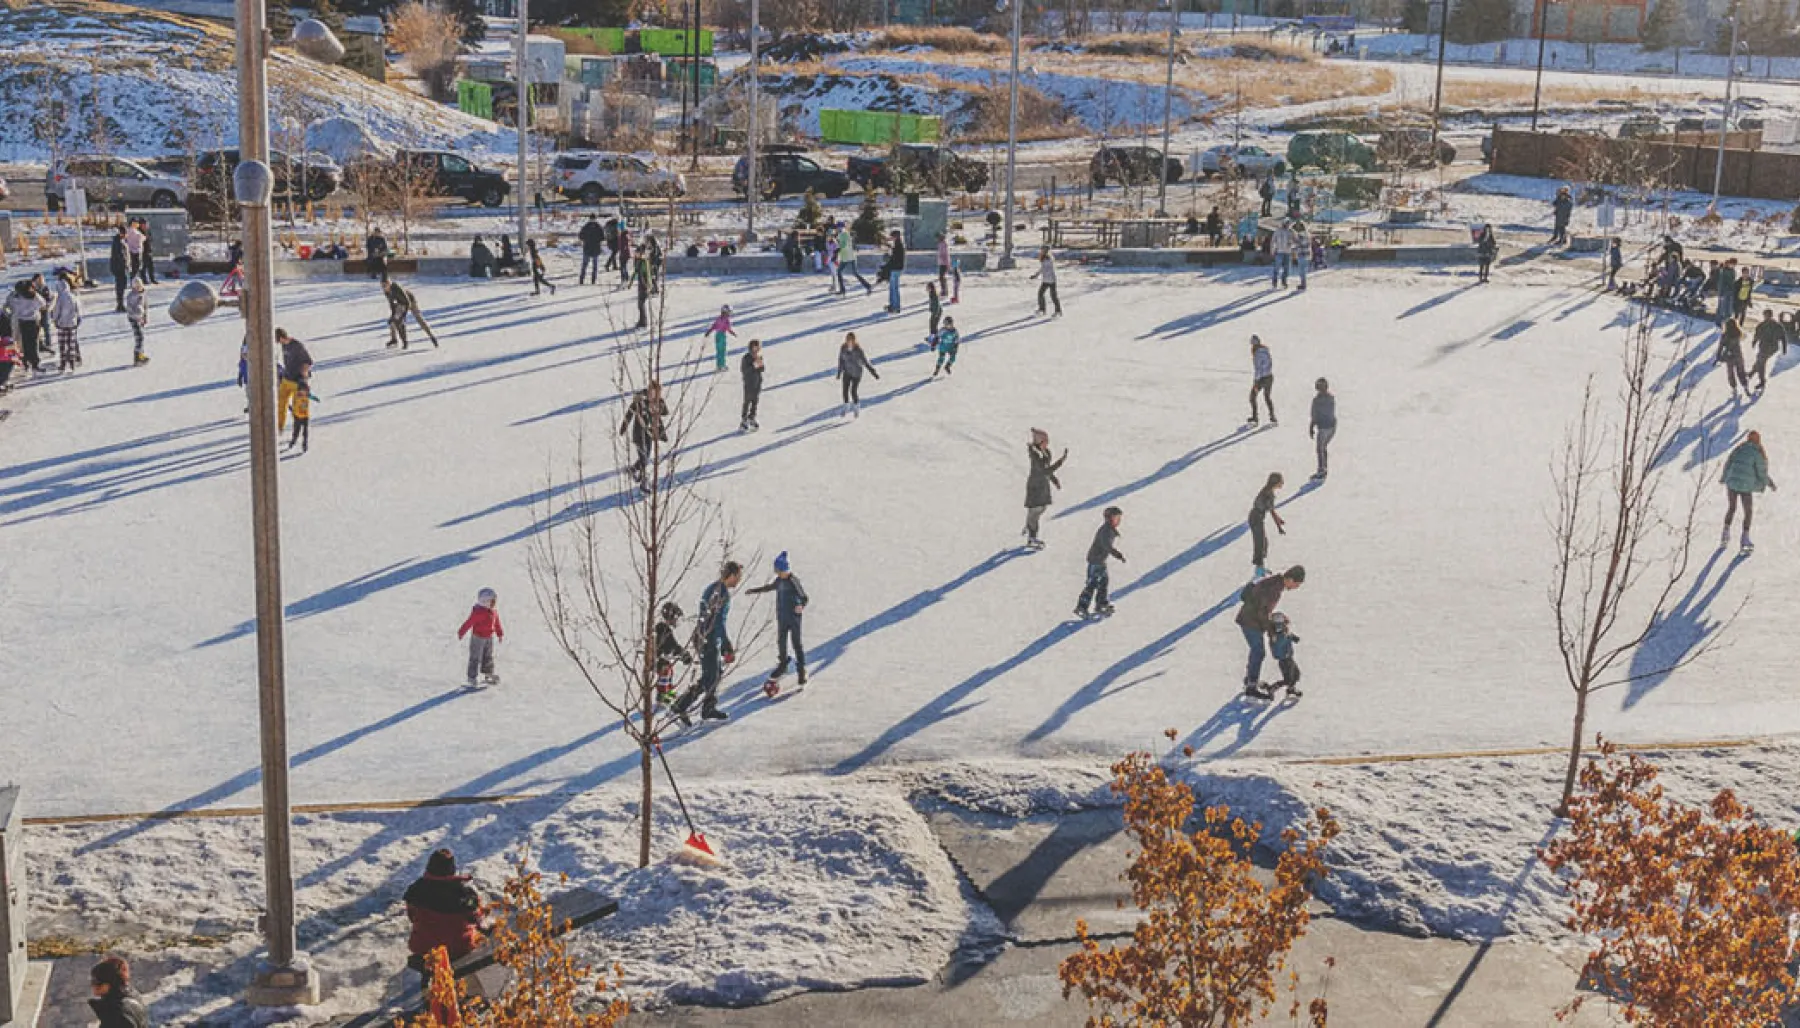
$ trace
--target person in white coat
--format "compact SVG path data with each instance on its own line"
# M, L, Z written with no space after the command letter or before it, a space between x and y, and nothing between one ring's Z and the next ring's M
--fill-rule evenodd
M80 299L73 289L73 273L64 268L57 272L57 290L51 311L51 321L56 330L59 356L59 370L68 371L80 366L81 360L78 331L83 315Z
M1289 269L1293 262L1295 243L1294 233L1288 222L1284 220L1271 233L1271 288L1285 288L1288 283Z
M1054 305L1054 316L1059 317L1063 314L1057 290L1056 268L1053 256L1048 247L1041 247L1039 254L1039 270L1032 277L1040 282L1037 297L1038 314L1046 313L1045 299L1047 295Z

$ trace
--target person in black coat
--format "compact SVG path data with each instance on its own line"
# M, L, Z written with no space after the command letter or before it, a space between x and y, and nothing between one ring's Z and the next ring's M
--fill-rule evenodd
M590 214L588 220L579 231L578 236L582 246L582 261L578 278L578 284L586 284L591 274L593 282L597 284L600 271L600 255L606 243L605 233L596 215Z
M1056 473L1067 459L1067 449L1053 460L1051 456L1049 437L1045 431L1034 428L1030 430L1030 440L1027 453L1030 464L1025 501L1027 513L1024 532L1027 537L1027 547L1040 550L1044 546L1038 534L1041 515L1052 502L1052 488L1061 488Z
M778 689L777 684L789 667L789 646L791 641L800 687L808 684L801 630L802 616L809 599L797 576L792 574L787 551L782 551L774 560L775 579L766 585L745 590L748 595L774 592L778 633L778 666L769 677L764 690L773 696Z
M92 968L90 974L93 997L87 1002L98 1020L99 1028L150 1028L151 1023L147 1009L131 988L129 966L124 959L115 956L106 958Z
M891 313L899 313L901 309L900 284L902 275L905 269L907 251L900 232L895 230L890 237L889 249L886 262L881 270L881 277L888 283L889 302L884 309Z
M1091 600L1095 613L1103 616L1112 614L1114 608L1108 601L1109 577L1107 561L1110 556L1123 562L1126 558L1116 548L1116 541L1119 536L1123 513L1121 507L1109 506L1103 513L1103 523L1096 532L1087 555L1087 572L1084 586L1075 608L1075 616L1083 618L1088 617Z
M365 240L365 255L370 279L385 279L387 272L387 258L389 254L389 245L381 229L377 225Z
M663 398L660 383L652 380L646 388L635 395L628 406L626 415L621 425L620 434L629 436L637 452L637 459L630 469L633 476L642 486L653 443L667 441L665 422L669 410Z
M757 421L757 408L763 383L764 365L760 340L751 339L740 362L743 387L743 398L740 421L740 431L754 431L760 427Z
M124 296L128 283L132 277L130 261L125 241L125 228L119 227L111 241L109 256L109 271L114 281L116 301L116 313L125 312Z

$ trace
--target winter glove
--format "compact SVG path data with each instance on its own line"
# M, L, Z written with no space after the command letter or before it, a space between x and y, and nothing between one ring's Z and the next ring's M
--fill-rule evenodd
M727 665L734 663L736 655L734 650L726 649L722 655L723 663Z

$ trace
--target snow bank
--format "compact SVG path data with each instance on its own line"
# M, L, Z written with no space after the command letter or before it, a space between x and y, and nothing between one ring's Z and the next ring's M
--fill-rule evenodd
M486 895L496 893L515 855L528 849L545 872L620 900L620 912L575 935L571 951L594 966L622 965L626 991L638 1006L675 1001L732 1005L764 1002L800 991L925 982L960 945L999 938L1002 926L969 898L929 830L898 790L796 777L726 788L697 786L688 798L726 859L721 868L701 868L669 860L686 832L672 801L656 810L656 863L637 870L636 789L624 786L512 803L297 818L294 838L302 944L331 984L325 1004L302 1015L310 1021L370 1009L395 998L412 977L404 973L406 925L401 897L433 847L451 846ZM111 945L135 956L158 1024L206 1016L212 1024L250 1024L255 1015L234 1005L257 946L253 923L260 896L260 823L253 818L229 818L35 829L28 863L34 935L117 940Z

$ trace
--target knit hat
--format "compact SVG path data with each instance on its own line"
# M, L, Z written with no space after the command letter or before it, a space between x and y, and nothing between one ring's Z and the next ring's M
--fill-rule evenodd
M783 551L774 558L774 570L778 573L788 572L790 569L789 559L786 551Z
M455 856L449 848L440 848L432 853L429 857L426 870L427 874L440 877L448 877L456 874L457 869Z
M477 602L482 605L491 605L497 601L497 593L491 588L482 588L478 593Z

